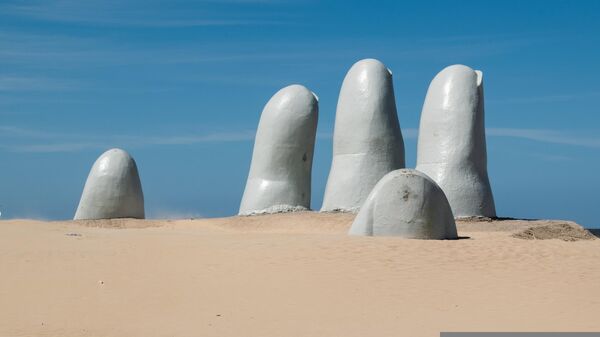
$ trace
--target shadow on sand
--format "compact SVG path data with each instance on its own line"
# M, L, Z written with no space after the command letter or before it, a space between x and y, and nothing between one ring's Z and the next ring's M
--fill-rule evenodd
M597 238L600 238L600 228L586 228L587 230Z

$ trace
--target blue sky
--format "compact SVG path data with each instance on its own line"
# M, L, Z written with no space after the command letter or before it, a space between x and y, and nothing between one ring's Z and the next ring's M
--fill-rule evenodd
M138 163L146 201L148 217L210 217L236 214L249 167L255 129L263 106L279 88L296 82L307 86L320 96L320 114L313 174L313 208L320 208L331 157L333 121L340 85L349 66L363 58L377 58L393 70L399 118L405 140L407 167L414 167L419 117L428 84L438 71L451 64L462 63L484 72L489 171L499 216L573 219L589 227L600 227L596 211L600 181L600 113L597 103L600 99L600 1L448 1L408 2L244 0L204 1L172 1L50 0L46 1L0 1L0 209L3 218L68 219L74 214L87 174L95 159L107 148L120 147L130 152Z

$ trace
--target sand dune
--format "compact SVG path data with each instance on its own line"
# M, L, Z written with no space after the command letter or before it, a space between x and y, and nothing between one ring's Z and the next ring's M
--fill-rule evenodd
M133 220L44 222L28 220L0 221L0 336L403 336L439 336L439 331L598 331L600 303L596 287L600 280L600 240L524 240L512 236L530 227L549 233L543 226L577 225L562 221L458 221L459 241L426 241L376 237L347 237L346 232L353 218L350 214L307 213L191 220Z

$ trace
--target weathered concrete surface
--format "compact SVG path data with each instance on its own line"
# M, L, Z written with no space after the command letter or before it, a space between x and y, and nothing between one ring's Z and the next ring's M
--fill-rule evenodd
M310 208L311 192L311 178L312 164L318 116L318 99L315 94L302 85L292 85L282 89L275 94L266 105L261 115L256 136L251 165L247 182L240 206L239 214L244 215L264 213L273 213L306 210Z
M95 162L89 174L74 218L75 220L94 219L129 218L136 218L143 219L145 215L144 210L144 199L137 167L133 158L126 152L120 149L110 149L102 154Z
M455 217L483 216L488 217L496 217L494 201L488 177L484 116L483 76L481 71L476 71L464 65L453 65L442 70L431 82L425 100L421 116L418 143L416 168L431 177L444 191L450 203Z
M456 225L448 202L441 188L430 178L421 172L410 169L400 169L389 173L382 178L373 189L354 221L349 232L350 235L384 236L397 236L412 239L457 239Z
M357 212L373 187L388 172L405 167L404 146L397 115L391 71L378 60L366 59L355 63L347 74L342 85L338 101L333 139L333 159L328 179L321 211L344 211Z

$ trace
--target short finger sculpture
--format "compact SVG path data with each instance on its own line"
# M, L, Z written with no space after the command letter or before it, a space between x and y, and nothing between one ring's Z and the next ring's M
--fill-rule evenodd
M454 65L446 68L436 75L429 87L421 115L417 154L417 170L422 171L434 180L444 191L450 203L455 217L469 217L473 216L496 217L496 211L487 171L487 158L484 119L484 102L482 73L463 65Z
M318 100L315 94L302 85L291 85L280 90L272 97L263 109L257 131L249 175L239 210L239 215L285 212L310 209L311 195L311 172L318 116Z
M389 173L382 178L373 189L355 219L349 232L350 235L378 236L397 236L410 239L457 239L457 233L456 226L450 206L441 188L430 178L419 171L408 169L400 169Z
M135 218L144 219L144 199L137 167L133 158L126 151L119 149L110 149L102 154L95 162L89 174L74 218L75 220L90 219Z
M321 211L342 211L357 212L376 183L388 172L404 167L405 163L403 138L400 130L396 108L391 71L376 59L365 59L354 64L347 74L342 85L338 101L333 139L333 158L324 196Z

